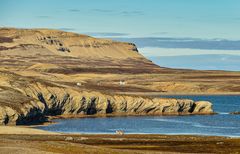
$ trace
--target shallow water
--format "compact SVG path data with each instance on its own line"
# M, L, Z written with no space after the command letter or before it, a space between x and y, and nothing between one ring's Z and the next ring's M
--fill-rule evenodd
M116 130L123 130L127 133L152 134L183 134L223 136L240 137L240 115L234 115L228 114L229 112L240 111L240 96L164 96L162 97L181 98L188 98L196 101L199 100L207 100L212 102L214 107L214 111L220 114L215 115L205 115L183 116L140 116L118 117L96 118L65 119L61 119L53 120L58 123L52 125L46 126L41 126L36 128L45 130L57 132L72 133L84 133L99 134L97 133L106 134L110 134L115 133Z

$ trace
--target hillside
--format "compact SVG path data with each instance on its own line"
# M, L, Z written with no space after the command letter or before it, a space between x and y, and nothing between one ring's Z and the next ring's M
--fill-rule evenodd
M66 32L56 30L40 29L26 29L0 28L0 71L12 73L22 77L32 78L35 80L42 80L46 82L75 86L77 82L81 82L81 89L94 90L111 93L119 93L154 92L166 94L200 94L224 94L229 93L234 94L240 92L240 73L236 72L214 71L200 71L162 68L154 64L142 56L138 51L136 46L132 43L116 42L111 40L101 39L97 39L89 36ZM119 80L127 82L124 86L119 86Z

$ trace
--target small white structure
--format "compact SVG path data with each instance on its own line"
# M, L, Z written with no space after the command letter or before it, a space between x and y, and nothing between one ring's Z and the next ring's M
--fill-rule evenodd
M124 135L124 131L122 130L117 130L116 133L118 135Z
M119 83L120 86L123 86L127 83L123 80L120 80Z
M76 85L78 86L82 86L82 83L78 82L77 83Z

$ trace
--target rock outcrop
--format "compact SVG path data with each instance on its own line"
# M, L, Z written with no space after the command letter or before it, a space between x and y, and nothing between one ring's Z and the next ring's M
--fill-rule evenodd
M212 104L210 102L206 101L199 101L195 102L196 107L195 105L193 112L194 113L209 113L207 112L212 111Z
M209 102L195 102L191 100L185 99L150 98L146 98L133 96L117 95L110 95L97 92L93 92L79 91L73 89L57 87L52 87L43 85L39 83L34 85L30 85L22 90L17 95L23 94L25 97L33 98L26 102L21 104L20 106L11 108L7 104L4 106L0 106L0 125L12 124L14 125L35 123L39 122L44 121L46 116L65 115L83 115L106 114L113 114L136 115L175 115L198 114L212 114L212 104ZM13 99L8 101L14 101Z
M240 115L240 111L236 111L234 112L230 112L230 114L239 115Z

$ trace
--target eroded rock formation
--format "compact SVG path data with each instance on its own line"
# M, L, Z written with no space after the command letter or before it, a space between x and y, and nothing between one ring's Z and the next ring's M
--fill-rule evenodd
M93 92L79 91L73 89L57 87L52 87L43 85L39 83L34 85L30 85L19 92L12 93L15 95L19 95L20 99L20 95L25 102L17 102L22 105L11 107L7 104L3 106L0 106L0 124L4 125L7 124L25 124L44 121L46 116L51 115L82 115L105 114L115 114L138 115L159 115L204 114L212 114L212 104L209 102L195 102L191 100L185 99L176 99L154 98L146 98L133 96L117 95L110 95L97 92ZM13 100L5 100L8 101L15 101ZM16 102L11 103L15 104Z

